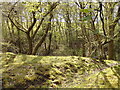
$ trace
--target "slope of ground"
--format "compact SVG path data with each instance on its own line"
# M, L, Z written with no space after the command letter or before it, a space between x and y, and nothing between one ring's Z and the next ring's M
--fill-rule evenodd
M2 59L0 62L1 65L0 70L2 74L3 86L5 88L54 88L52 87L57 88L89 88L93 87L94 88L116 88L120 87L120 73L119 71L120 67L119 62L110 60L106 60L107 65L101 63L97 60L91 58L72 56L43 56L23 55L18 55L11 53L4 53L6 54L1 54Z

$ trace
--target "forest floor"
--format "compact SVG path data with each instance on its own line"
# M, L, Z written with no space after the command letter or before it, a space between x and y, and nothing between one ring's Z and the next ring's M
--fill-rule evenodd
M99 60L94 59L85 57L75 56L43 56L23 55L18 55L11 53L5 53L0 55L2 57L2 61L1 59L0 64L3 66L1 67L0 68L0 72L2 73L3 87L6 88L120 88L120 64L118 61L108 60L104 60L106 64L101 63Z

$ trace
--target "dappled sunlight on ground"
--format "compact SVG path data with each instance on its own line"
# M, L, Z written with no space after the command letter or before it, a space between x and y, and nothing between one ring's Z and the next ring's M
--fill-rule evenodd
M120 67L119 62L115 61L108 60L104 61L106 62L108 66L105 65L99 62L99 60L94 61L95 59L85 57L73 56L43 56L23 55L18 55L11 53L7 53L5 54L1 54L0 56L2 56L2 61L1 59L0 64L2 64L2 68L0 68L0 71L3 72L3 87L8 88L42 88L46 87L50 88L54 87L65 88L74 88L72 87L79 88L118 88L120 85L120 73L119 71Z

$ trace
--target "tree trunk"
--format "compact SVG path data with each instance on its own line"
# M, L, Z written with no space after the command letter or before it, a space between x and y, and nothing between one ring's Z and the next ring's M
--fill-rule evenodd
M49 55L50 54L51 46L52 37L52 33L50 33L49 36L49 42L47 51L46 55Z
M18 45L19 49L18 53L21 53L22 50L21 46L21 42L20 38L21 40L20 35L20 31L18 29Z
M113 13L114 15L113 8L110 9L110 13L111 15L109 17L109 21L110 25L109 23L109 37L113 39L107 44L109 44L108 47L108 59L114 59L115 57L114 43L113 36L114 38L114 31L115 27L118 22L120 18L120 7L119 5L117 15L114 21L113 20L112 18L114 17L112 17ZM112 21L114 22L110 23Z
M48 32L51 26L51 20L53 16L51 13L50 16L49 21L50 21L47 26L45 33L40 40L39 42L38 40L38 42L35 46L32 53L34 56L36 54L39 48L39 46L40 48L42 44L45 40Z
M82 46L82 56L85 57L86 56L85 47L85 43L83 41Z
M114 53L115 55L114 48L114 42L115 41L111 40L108 45L108 59L114 59ZM109 26L109 36L111 39L114 35L114 30L115 26L111 25L113 26Z
M67 34L68 32L68 39L69 47L73 48L71 47L73 47L72 41L73 39L71 26L70 14L69 11L66 11L66 20L65 18L66 22L67 32L68 30Z
M32 42L32 38L31 38L29 33L25 33L27 34L28 44L28 53L29 55L32 54L33 47Z

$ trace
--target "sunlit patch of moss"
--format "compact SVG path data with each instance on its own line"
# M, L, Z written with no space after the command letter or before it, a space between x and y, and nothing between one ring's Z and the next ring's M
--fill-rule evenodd
M29 89L30 88L37 88L35 86L31 85L27 88Z
M101 72L99 70L98 64L99 65L102 67L105 66L100 63L101 62L96 63L90 58L82 57L70 56L64 57L66 56L48 56L44 57L42 56L24 55L14 55L14 57L10 56L6 54L4 58L1 61L1 63L5 63L3 64L3 68L0 68L0 72L1 70L3 73L3 83L4 87L22 87L33 88L31 87L39 88L43 87L46 88L51 87L49 88L58 87L67 87L72 88L73 86L76 87L83 88L94 87L99 88L97 87L104 88L109 87L111 82L112 87L119 85L118 84L118 76L119 67L117 66L110 70L110 68L108 69L106 69ZM104 81L108 79L109 81L110 82L107 86L107 84L108 81ZM13 60L7 60L6 62L6 58L11 59ZM107 77L107 79L106 78L105 79L104 73ZM8 61L12 61L10 62L8 64Z
M13 63L14 62L14 58L17 56L15 54L8 52L6 53L5 53L1 55L2 57L2 65L7 65L5 64Z
M53 72L55 72L57 74L62 74L62 72L56 68L52 68Z
M61 80L57 79L58 80L54 80L51 82L57 85L61 84Z
M25 74L25 79L28 80L32 80L36 79L36 77L35 73L33 69L29 69L29 71L28 71L26 76Z
M95 74L90 76L91 77L86 78L86 81L78 87L83 87L86 88L84 87L88 88L92 88L90 87L95 88L118 88L118 86L119 78L115 75L114 74L113 70L110 68L108 68ZM91 85L90 83L91 81Z
M105 60L105 63L109 65L112 64L116 64L120 63L120 62L115 61L111 60Z
M50 78L52 80L53 80L57 78L53 75L51 75Z
M32 80L36 79L36 76L34 75L26 75L25 78L27 80Z
M17 55L15 59L14 58L14 62L18 63L22 62L27 63L36 63L42 59L42 56L39 57L31 55Z

